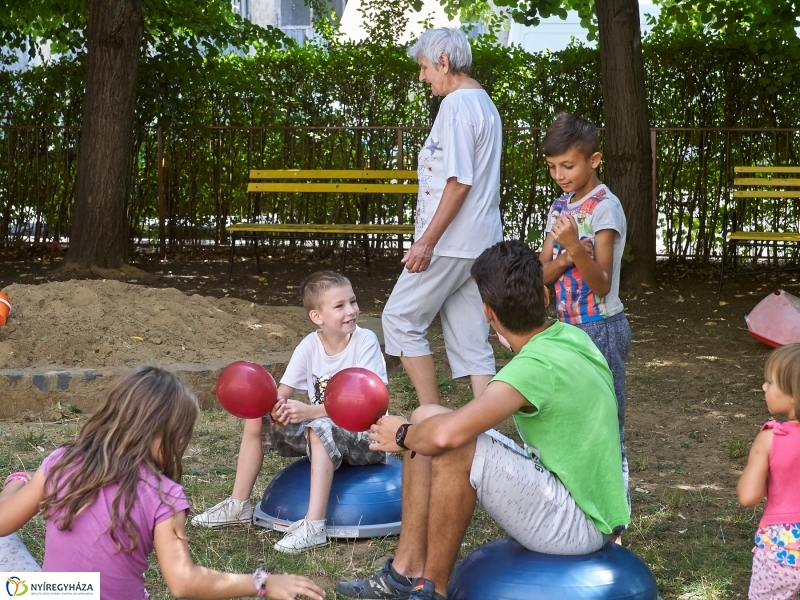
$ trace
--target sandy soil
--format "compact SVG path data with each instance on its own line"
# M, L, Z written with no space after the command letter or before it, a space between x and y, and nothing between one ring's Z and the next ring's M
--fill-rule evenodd
M174 288L154 288L109 280L68 280L35 285L14 283L3 289L11 299L13 308L7 325L0 329L0 368L16 368L37 366L88 367L114 366L147 362L160 364L201 362L211 359L230 361L244 359L257 360L266 353L291 351L313 327L303 311L271 307L236 298L214 298L196 294L188 295Z

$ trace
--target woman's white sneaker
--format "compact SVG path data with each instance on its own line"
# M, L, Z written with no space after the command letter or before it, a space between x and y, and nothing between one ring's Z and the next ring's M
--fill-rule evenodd
M309 549L321 547L327 545L327 533L325 520L313 520L303 519L296 522L291 525L282 539L275 544L274 549L281 552L292 554L297 554Z

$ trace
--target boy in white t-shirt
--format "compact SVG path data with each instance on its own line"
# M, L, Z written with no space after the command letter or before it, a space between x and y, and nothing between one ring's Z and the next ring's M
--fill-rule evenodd
M356 326L359 310L349 279L337 273L323 270L310 276L301 284L301 297L310 319L319 329L305 337L294 351L278 388L278 402L270 414L260 419L247 419L245 424L232 495L191 520L194 525L212 527L251 522L253 513L250 496L263 461L264 452L271 450L282 456L308 456L311 462L310 498L306 517L290 526L285 535L275 546L276 551L296 553L327 544L325 516L334 471L344 461L354 466L386 462L386 453L369 451L368 432L353 433L334 425L328 417L323 403L325 388L329 379L340 370L351 367L362 367L374 372L387 384L386 366L377 337L373 332ZM308 393L309 403L291 399L295 391Z

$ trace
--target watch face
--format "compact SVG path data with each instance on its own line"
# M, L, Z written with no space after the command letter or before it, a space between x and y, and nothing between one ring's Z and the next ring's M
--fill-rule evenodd
M401 425L396 434L396 442L400 447L405 447L404 441L409 424Z

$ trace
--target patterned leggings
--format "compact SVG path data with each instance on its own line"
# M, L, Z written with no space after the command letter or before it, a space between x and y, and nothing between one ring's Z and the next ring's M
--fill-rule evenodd
M763 551L756 549L753 554L753 566L748 598L752 600L788 600L794 598L800 589L800 567L795 567L780 564L766 555Z

